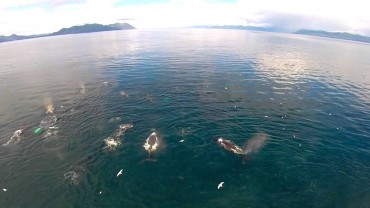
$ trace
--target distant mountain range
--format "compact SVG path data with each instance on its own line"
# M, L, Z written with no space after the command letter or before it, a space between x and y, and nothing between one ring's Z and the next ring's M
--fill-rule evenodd
M266 27L247 26L233 25L225 25L223 26L194 26L194 28L201 28L218 29L230 29L245 30L256 31L273 32L278 32L278 30L276 28Z
M342 32L330 32L318 30L312 30L302 29L295 32L294 33L294 34L298 34L323 37L338 39L348 40L362 42L370 43L370 37L354 34ZM221 29L228 29L247 30L253 31L274 32L283 32L277 28L264 27L244 26L224 25L226 26L195 26L195 28L200 28Z
M19 36L14 34L9 36L0 36L0 42L12 41L19 40L35 38L42 37L53 36L70 34L89 33L96 32L109 31L118 30L122 30L137 29L131 25L127 23L116 23L114 24L107 25L97 24L87 24L79 26L73 26L68 28L64 28L56 32L49 34L32 35L28 36Z
M26 39L42 37L62 35L70 34L87 33L106 31L137 29L131 25L127 23L116 23L108 25L96 24L87 24L79 26L73 26L68 28L64 28L56 32L48 34L33 35L27 36L19 36L14 34L9 36L0 36L0 42L12 41ZM339 39L355 41L370 43L370 37L354 34L343 32L330 32L318 30L313 30L302 29L293 33L298 34ZM276 32L282 32L278 28L264 27L246 26L230 25L223 26L194 26L194 28L224 29L250 30L251 31Z
M295 32L293 33L296 34L300 34L307 35L324 37L331 38L347 40L363 42L370 43L370 37L354 34L343 32L330 32L318 30L312 30L302 29Z

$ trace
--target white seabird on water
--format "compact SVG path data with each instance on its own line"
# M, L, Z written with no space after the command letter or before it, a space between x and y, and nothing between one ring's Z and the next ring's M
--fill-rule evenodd
M222 188L224 183L225 182L222 182L218 184L218 189Z
M123 169L122 169L117 173L117 177L121 175L122 175Z

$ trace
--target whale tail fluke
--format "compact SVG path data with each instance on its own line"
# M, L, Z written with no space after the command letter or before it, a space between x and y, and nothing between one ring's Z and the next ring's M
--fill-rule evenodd
M148 158L141 161L142 162L156 162L157 160L151 157L151 153L149 150L148 154Z

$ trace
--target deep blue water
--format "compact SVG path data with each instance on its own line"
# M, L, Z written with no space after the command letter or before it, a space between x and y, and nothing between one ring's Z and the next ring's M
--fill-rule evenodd
M41 38L0 44L0 207L252 207L370 207L370 45L352 42L295 35L226 30L185 29L181 30L135 31L120 31ZM241 146L260 131L268 135L266 145L244 162L242 158L224 150L214 142L214 138L223 137ZM33 133L46 115L45 103L52 103L57 121L53 127L40 135ZM104 139L114 134L120 124L134 124L121 138L121 145L110 151L105 148ZM148 156L142 145L154 129L161 138L161 146L151 155L156 161L144 161ZM17 129L24 129L20 137L9 141ZM223 188L217 189L219 182L224 182ZM115 177L122 168L123 175ZM45 137L47 131L53 134Z

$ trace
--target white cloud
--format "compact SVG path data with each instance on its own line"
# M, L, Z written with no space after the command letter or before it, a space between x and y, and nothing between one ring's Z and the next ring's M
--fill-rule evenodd
M285 0L276 1L272 0L266 0L264 1L256 1L252 2L248 1L238 1L238 7L242 12L243 10L245 15L244 17L254 22L260 21L265 23L271 23L269 22L264 22L269 20L269 14L275 14L280 14L283 16L290 17L292 22L297 22L295 18L305 19L307 21L300 24L300 28L310 27L311 25L317 27L317 29L325 29L326 26L333 26L337 29L331 28L327 30L358 31L356 32L366 31L365 29L370 27L370 17L368 9L370 6L370 1L364 0L341 0L331 1L313 0L307 1ZM285 27L289 27L288 21ZM333 24L328 25L329 21Z
M348 31L370 35L370 14L367 10L370 6L370 1L360 0L342 0L332 1L312 0L308 1L284 0L278 1L274 0L254 1L240 0L234 3L215 3L209 0L173 0L167 3L114 7L115 0L69 0L65 1L57 0L0 0L0 23L1 33L8 35L13 33L24 34L46 33L55 31L63 27L69 27L73 25L96 22L104 24L116 22L120 19L134 19L126 21L138 28L155 28L178 27L196 25L265 25L281 27L288 31L302 28L335 30L340 31ZM15 9L18 5L22 9Z

